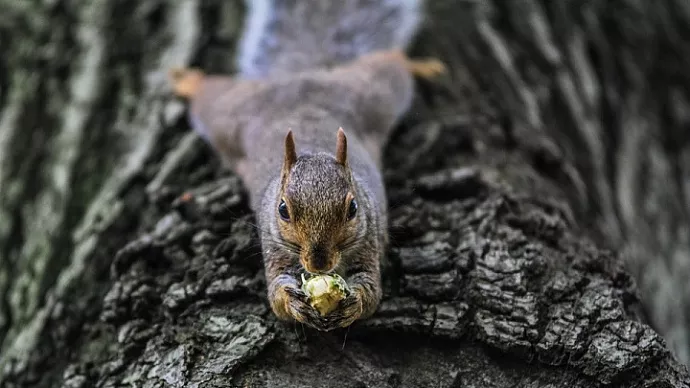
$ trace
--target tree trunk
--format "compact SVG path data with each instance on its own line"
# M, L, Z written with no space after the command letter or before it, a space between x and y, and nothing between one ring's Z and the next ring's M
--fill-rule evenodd
M28 1L0 0L0 329L0 387L211 387L380 386L501 387L689 387L690 325L690 159L688 49L690 6L685 0L655 1L430 1L430 19L412 52L445 60L452 72L436 83L420 82L417 101L387 147L385 171L391 210L391 246L384 301L374 317L342 331L323 333L276 321L267 305L260 253L243 185L232 173L221 170L217 159L185 123L183 104L171 98L165 77L168 67L196 65L213 72L230 72L243 9L237 1L204 0Z

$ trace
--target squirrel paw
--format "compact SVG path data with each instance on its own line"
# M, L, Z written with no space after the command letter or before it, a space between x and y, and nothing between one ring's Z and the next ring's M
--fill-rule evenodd
M292 287L287 287L283 289L285 297L284 301L285 305L285 310L287 314L297 321L318 330L325 331L325 322L316 309L313 308L309 303L308 297L301 289Z
M194 97L197 93L201 86L201 83L204 77L204 73L201 70L188 68L174 68L169 70L168 74L172 85L173 92L179 97L188 98Z
M284 308L285 313L297 321L317 330L322 331L328 331L349 326L356 320L361 317L363 309L361 297L358 292L354 292L344 299L340 301L336 309L322 317L319 312L310 305L308 296L299 288L291 287L286 287L282 289Z
M326 331L338 328L343 328L349 326L362 316L363 308L362 300L358 291L353 291L349 296L342 300L340 302L337 308L326 316L322 325Z
M411 73L416 76L429 79L437 76L446 72L446 67L443 62L437 59L433 58L427 59L407 59L407 66L410 72Z

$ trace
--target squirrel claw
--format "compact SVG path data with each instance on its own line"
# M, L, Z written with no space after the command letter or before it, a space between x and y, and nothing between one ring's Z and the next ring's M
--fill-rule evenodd
M308 302L308 297L302 290L295 288L286 288L285 291L288 297L286 303L286 309L289 315L293 317L297 321L318 330L325 331L323 319L319 314Z
M340 301L336 309L325 316L321 316L318 311L309 304L308 296L300 289L287 286L284 290L286 296L285 303L285 310L287 314L297 321L319 331L330 331L339 328L348 327L362 315L362 302L360 297L357 292L354 292L344 299Z
M339 303L338 308L325 317L324 330L327 331L339 328L344 328L349 326L361 317L363 309L361 298L357 292L353 292Z

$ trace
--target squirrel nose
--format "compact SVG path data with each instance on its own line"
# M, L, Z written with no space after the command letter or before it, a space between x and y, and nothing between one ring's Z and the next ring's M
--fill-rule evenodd
M307 270L311 272L326 272L330 269L329 266L329 253L327 248L322 244L314 244L311 249L311 259L307 264L308 266Z

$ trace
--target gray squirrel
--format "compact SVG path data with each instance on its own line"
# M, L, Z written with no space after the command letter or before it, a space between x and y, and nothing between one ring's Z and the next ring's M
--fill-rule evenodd
M190 102L189 114L192 127L207 141L224 163L242 179L249 192L250 205L257 217L270 306L277 317L283 320L294 320L323 331L351 325L355 320L369 317L376 311L382 296L380 264L388 245L387 202L381 171L382 150L394 127L410 107L413 97L415 76L431 78L445 71L444 65L436 59L409 59L405 52L422 19L421 0L246 0L247 12L237 60L239 72L233 76L208 75L197 69L172 69L170 75L174 93ZM301 288L301 277L305 274L339 274L353 291L331 312L322 317L309 303L309 298Z

